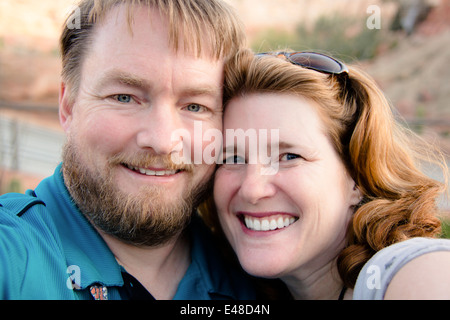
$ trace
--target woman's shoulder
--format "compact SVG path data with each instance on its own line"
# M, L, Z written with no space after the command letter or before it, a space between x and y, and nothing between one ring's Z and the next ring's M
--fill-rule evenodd
M376 253L364 266L359 274L354 291L353 298L357 300L375 300L384 299L387 290L393 279L402 268L410 262L415 259L430 253L445 252L450 258L450 239L420 238L413 238L392 245L385 248ZM410 279L408 285L414 289L416 279ZM412 276L411 271L401 275L404 277ZM426 266L422 261L420 267ZM402 288L406 294L408 289ZM418 271L423 273L423 269Z

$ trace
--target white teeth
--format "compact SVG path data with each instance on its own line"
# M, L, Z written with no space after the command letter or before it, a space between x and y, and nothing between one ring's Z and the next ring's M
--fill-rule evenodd
M247 228L252 229L254 228L253 219L249 218L250 217L245 216L245 226L246 224Z
M290 225L290 219L289 218L285 218L284 221L284 227L286 227Z
M284 217L273 218L269 217L261 218L257 218L249 216L244 216L245 225L249 229L257 231L266 231L280 229L287 227L295 222L297 219L293 217Z
M276 220L271 220L270 223L270 230L274 230L278 228L278 225Z
M157 176L172 175L176 174L176 170L163 170L155 171L142 168L135 167L133 166L127 165L128 168L134 171L139 172L142 174L144 174L150 176Z
M280 217L279 219L278 217L277 224L277 228L281 229L282 228L284 227L284 221L282 217Z

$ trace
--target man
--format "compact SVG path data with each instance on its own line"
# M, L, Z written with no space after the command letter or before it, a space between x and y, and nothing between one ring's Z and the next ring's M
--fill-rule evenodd
M79 16L80 28L65 28L61 37L63 68L60 95L60 121L68 137L63 152L63 162L54 175L42 181L34 191L28 191L26 195L11 194L0 197L0 269L1 299L253 299L252 290L240 273L226 266L212 245L206 230L193 212L210 185L214 164L192 163L192 159L173 161L195 153L194 145L201 143L202 151L207 145L203 142L172 135L178 129L187 130L195 139L195 125L200 123L203 131L222 128L222 86L224 62L245 44L241 25L227 6L219 0L172 0L168 1L84 0L79 5Z

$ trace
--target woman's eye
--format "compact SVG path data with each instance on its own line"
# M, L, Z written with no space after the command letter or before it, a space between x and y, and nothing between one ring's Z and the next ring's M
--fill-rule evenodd
M132 97L130 95L124 94L117 94L119 95L115 95L114 97L118 102L123 103L130 103L132 101Z
M245 164L245 159L237 155L235 155L225 158L223 163L226 164Z
M293 160L301 158L301 156L296 154L291 153L287 153L283 155L280 158L281 161L286 161Z
M186 111L187 110L191 112L200 112L204 110L206 108L202 106L197 104L190 104L186 107Z

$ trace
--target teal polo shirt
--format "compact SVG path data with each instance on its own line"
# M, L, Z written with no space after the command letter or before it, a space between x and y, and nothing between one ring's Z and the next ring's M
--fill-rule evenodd
M106 292L102 297L111 300L121 300L130 298L124 288L123 267L119 265L104 240L76 206L70 196L63 180L60 164L53 175L43 180L34 191L29 190L24 194L6 194L0 197L0 299L26 299L53 300L94 299L96 292ZM195 214L188 229L191 240L191 263L179 285L174 300L213 300L217 299L244 300L255 299L255 293L250 280L243 272L227 263L221 256L215 246L213 238L199 217Z

